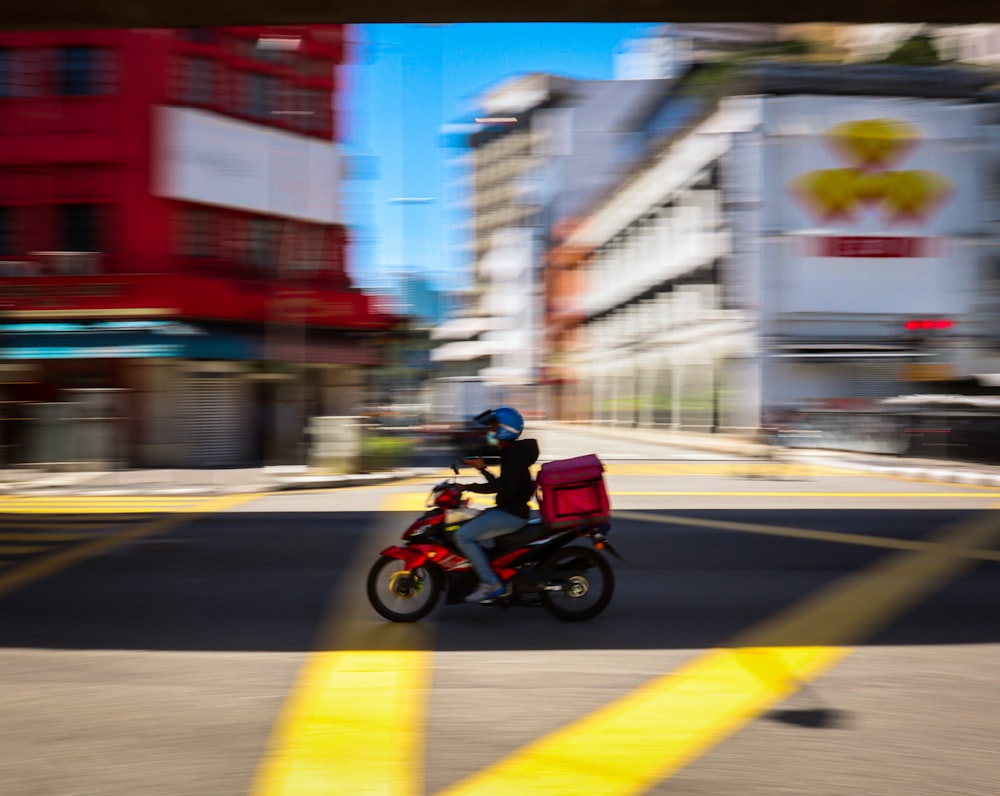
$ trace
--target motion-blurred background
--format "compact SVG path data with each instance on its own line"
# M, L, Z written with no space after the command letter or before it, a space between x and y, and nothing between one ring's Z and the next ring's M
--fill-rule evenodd
M234 467L321 462L317 449L361 434L398 463L428 441L460 441L466 418L492 403L512 403L528 417L745 436L847 450L1000 461L1000 25L775 24L303 26L0 32L0 463L6 467Z

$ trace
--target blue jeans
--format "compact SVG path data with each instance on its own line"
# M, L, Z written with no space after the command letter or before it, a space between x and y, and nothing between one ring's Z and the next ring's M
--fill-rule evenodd
M477 517L464 524L455 533L456 544L469 560L483 583L497 584L501 581L490 564L486 554L478 541L493 538L518 530L526 524L527 520L496 508L492 508L484 511Z

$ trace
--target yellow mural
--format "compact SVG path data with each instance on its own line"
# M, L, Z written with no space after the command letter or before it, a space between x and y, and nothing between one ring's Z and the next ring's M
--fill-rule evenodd
M792 192L822 221L854 221L863 210L871 208L880 213L885 223L922 223L952 192L952 182L938 172L922 169L898 170L891 168L906 156L919 142L919 133L912 125L892 119L867 119L841 123L827 131L826 138L847 166L806 172L791 180Z

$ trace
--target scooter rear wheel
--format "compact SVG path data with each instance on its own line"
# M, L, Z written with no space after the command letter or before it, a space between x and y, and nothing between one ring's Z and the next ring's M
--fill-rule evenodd
M367 578L367 593L370 603L380 615L394 622L413 622L425 617L437 604L442 590L440 572L436 566L422 567L409 570L402 560L383 555L373 565Z
M584 621L594 618L604 610L610 602L615 588L614 572L605 558L596 550L578 545L561 548L550 555L539 568L547 584L558 588L554 590L547 589L541 592L542 600L547 610L555 616L565 621Z

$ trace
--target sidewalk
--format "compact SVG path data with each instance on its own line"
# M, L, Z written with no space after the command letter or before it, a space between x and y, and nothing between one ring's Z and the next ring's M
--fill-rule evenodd
M777 449L785 460L817 464L851 471L967 485L1000 487L1000 465L995 465L947 460L909 458L878 454L808 448L789 447ZM768 447L744 437L681 432L664 429L601 426L550 421L546 426L612 439L622 439L731 455L744 459L760 459Z
M410 468L380 472L339 475L311 472L305 467L259 467L254 468L196 469L134 469L109 471L53 472L28 468L11 468L0 471L0 495L73 495L112 496L137 495L181 496L216 495L310 489L320 489L381 484L423 475L430 471L424 468Z
M346 487L381 484L440 473L445 467L413 467L379 472L341 475L318 473L303 466L218 469L141 469L98 472L51 472L30 468L0 469L0 495L29 495L156 496L212 495ZM977 486L1000 487L1000 466L955 461L912 459L883 455L801 448L782 448L780 455L786 461L798 461L858 472ZM535 424L540 429L570 430L599 439L616 439L710 452L743 460L759 459L768 448L744 437L704 434L647 428L615 427L549 421Z

